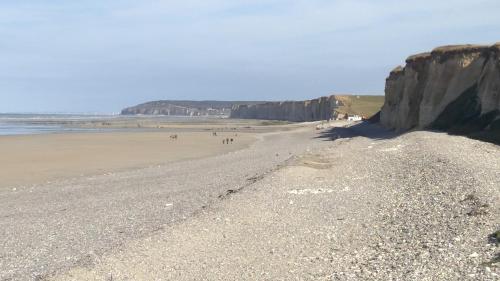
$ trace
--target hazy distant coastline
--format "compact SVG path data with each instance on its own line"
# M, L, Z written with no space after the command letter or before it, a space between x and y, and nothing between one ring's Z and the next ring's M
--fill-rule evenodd
M241 105L251 105L265 103L262 101L215 101L217 100L203 101L177 100L160 100L158 101L153 101L126 108L121 111L121 115L154 115L177 116L229 116L233 107Z

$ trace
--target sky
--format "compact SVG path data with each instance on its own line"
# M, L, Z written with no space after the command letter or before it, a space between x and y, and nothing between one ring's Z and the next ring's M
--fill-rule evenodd
M300 100L338 93L369 94L383 95L385 78L394 67L402 64L409 55L430 50L437 46L464 43L491 44L500 41L500 1L496 0L410 0L178 0L115 0L24 0L0 0L0 112L55 112L114 113L125 107L152 100L164 99L219 100Z

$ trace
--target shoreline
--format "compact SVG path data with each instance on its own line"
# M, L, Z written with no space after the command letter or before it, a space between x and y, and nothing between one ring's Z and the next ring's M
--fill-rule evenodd
M79 133L124 132L132 131L149 132L208 131L234 131L234 130L251 132L256 131L263 132L282 129L286 129L292 122L279 121L236 119L226 117L214 116L201 116L197 117L185 116L157 116L153 115L137 116L115 115L117 116L91 115L42 114L0 114L0 136L21 135L32 135L68 133Z
M293 123L278 121L256 120L204 117L197 118L162 116L101 116L89 118L77 119L64 115L58 115L53 118L49 116L18 118L10 125L52 127L46 131L34 131L30 133L12 134L0 134L0 152L4 166L0 171L0 190L4 189L36 186L60 180L138 169L153 166L169 164L179 161L208 157L242 149L259 139L258 135L273 132L284 132L311 125L307 123ZM222 144L222 137L235 140L230 145ZM180 138L173 142L169 135L176 135ZM212 136L215 131L218 135Z

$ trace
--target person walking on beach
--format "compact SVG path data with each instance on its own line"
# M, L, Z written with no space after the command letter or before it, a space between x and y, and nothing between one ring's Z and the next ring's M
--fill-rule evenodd
M226 138L226 144L229 144L229 138Z

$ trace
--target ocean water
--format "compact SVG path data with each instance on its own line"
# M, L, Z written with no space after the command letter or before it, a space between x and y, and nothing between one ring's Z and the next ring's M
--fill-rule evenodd
M117 119L130 120L139 120L143 118L152 120L156 119L162 122L189 123L195 122L200 123L219 121L225 119L218 117L196 116L195 117L185 116L150 116L146 115L142 116L102 115L80 114L4 114L0 113L0 136L14 135L48 134L52 133L83 132L116 131L131 130L131 129L95 128L84 128L74 125L93 121L100 122L104 122Z
M73 132L96 131L96 129L77 128L77 127L72 128L70 124L61 125L64 123L68 123L70 121L80 121L106 118L108 119L114 117L111 115L89 115L67 114L0 114L0 136L13 135L19 135L42 134L68 132Z

